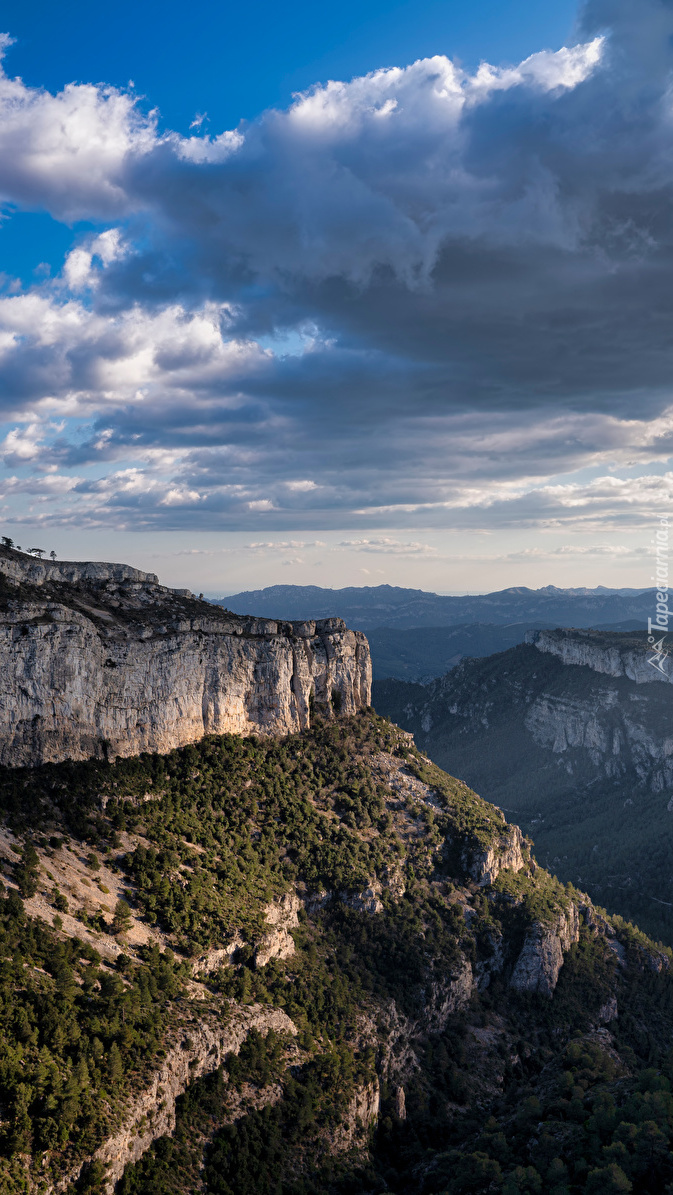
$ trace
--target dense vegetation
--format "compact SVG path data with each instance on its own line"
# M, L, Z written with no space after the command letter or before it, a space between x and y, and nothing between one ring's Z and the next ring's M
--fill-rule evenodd
M0 773L0 802L16 846L4 872L11 889L0 900L0 1190L23 1192L27 1176L56 1177L93 1153L176 1040L196 1005L221 1018L232 1003L283 1009L297 1028L296 1038L250 1033L238 1056L190 1086L180 1101L176 1133L158 1140L120 1182L121 1195L186 1195L200 1188L215 1195L462 1195L554 1191L554 1195L585 1195L605 1191L664 1192L673 1179L668 1167L673 1133L673 985L670 958L630 925L596 912L569 953L553 999L517 995L507 983L531 923L552 924L559 912L587 899L534 866L502 874L492 887L479 888L469 874L475 856L497 845L506 827L494 809L422 756L387 722L368 712L353 718L319 723L311 732L279 741L217 736L161 757L55 765ZM50 857L65 837L75 842L92 875L102 862L119 870L127 893L111 920L81 916L88 941L66 935L54 893L50 926L26 914L24 902L43 890ZM257 965L258 949L268 931L264 908L290 891L302 897L292 956ZM442 1011L452 982L468 962L483 979L481 991L449 1015ZM233 940L243 944L198 990L189 977L207 950ZM382 1100L377 1127L357 1122L357 1103L379 1083ZM106 1170L94 1160L74 1183L78 1193L104 1191ZM125 938L131 921L161 933L154 946L136 947ZM379 894L381 912L365 912L359 896L366 888ZM597 1029L614 998L620 1011L609 1032ZM124 948L113 965L103 949L112 934ZM428 785L433 801L423 801L411 781ZM399 1118L399 1083L406 1092L406 1119Z
M252 1033L237 1057L228 1058L226 1068L196 1084L182 1098L175 1137L160 1139L138 1165L128 1168L120 1185L120 1195L179 1195L197 1180L203 1163L206 1189L216 1195L256 1195L281 1189L293 1195L316 1195L327 1188L338 1191L364 1190L375 1175L373 1168L357 1159L330 1156L325 1140L346 1111L356 1088L372 1080L372 1056L358 1061L346 1046L335 1047L311 1060L297 1075L283 1069L281 1044L271 1032L266 1039ZM240 1098L244 1092L267 1094L269 1102L232 1123L231 1115L246 1109ZM311 1178L283 1178L291 1168L296 1170L299 1157L311 1171Z
M370 770L368 758L382 748L397 749L399 734L386 723L369 716L320 725L313 733L279 742L223 736L162 756L56 765L30 770L4 770L0 776L0 799L8 825L25 843L8 875L17 884L5 901L13 936L7 949L31 980L17 1015L6 1014L2 1102L16 1113L14 1126L2 1142L7 1159L29 1151L54 1150L62 1163L92 1151L123 1105L129 1083L142 1082L142 1063L160 1057L180 979L187 972L187 958L240 934L249 945L239 951L239 966L224 969L215 980L215 991L246 1004L254 1000L285 1007L311 1041L326 1034L343 1043L354 1034L359 1003L371 990L396 991L402 1001L418 999L410 982L424 964L424 916L432 916L437 968L455 958L459 937L441 928L436 898L417 883L431 873L441 835L436 824L480 803L464 786L447 779L447 794L453 795L454 814L415 809L402 820L427 826L427 834L407 842L396 828L386 801L398 799ZM147 950L141 957L123 955L119 974L103 963L95 950L25 917L21 898L32 898L39 884L38 851L60 844L56 831L84 842L90 867L112 861L126 873L128 904L120 900L112 924L82 916L89 929L123 934L131 912L166 932L174 951ZM372 922L340 904L329 911L328 952L324 958L306 926L299 931L308 939L304 963L289 976L274 962L262 972L254 968L254 944L264 932L264 906L298 880L310 891L355 892L398 868L404 859L417 884L399 909L386 897L392 920ZM353 937L374 931L371 966L351 958ZM140 843L120 854L120 833L132 833ZM67 900L55 891L56 929Z
M133 965L127 958L123 976L101 964L100 954L79 939L59 938L40 922L26 917L19 893L13 889L0 902L0 1088L3 1116L0 1132L0 1190L10 1191L21 1173L21 1165L12 1161L23 1154L55 1151L66 1160L92 1152L105 1137L130 1092L143 1086L169 1026L178 1022L173 1000L180 990L183 970L171 956L150 949Z
M121 1190L124 1195L180 1195L204 1161L207 1189L219 1195L359 1195L388 1191L426 1195L485 1195L489 1192L570 1195L602 1195L606 1192L665 1193L673 1180L673 1054L671 1050L672 991L669 977L651 974L631 994L626 983L618 989L623 1008L614 1035L590 1031L597 1009L614 983L614 962L598 943L585 940L571 951L553 1002L515 999L498 980L468 1012L455 1016L445 1032L427 1035L420 1056L420 1068L406 1081L407 1120L396 1117L393 1085L383 1082L381 1116L368 1156L331 1156L324 1150L324 1135L349 1098L352 1062L343 1081L344 1046L332 1048L325 1084L325 1060L281 1072L277 1041L268 1045L273 1061L264 1063L259 1041L239 1059L231 1077L239 1086L244 1079L258 1097L268 1093L271 1102L230 1124L232 1091L222 1072L195 1085L182 1100L175 1138L159 1140L138 1166L128 1168ZM484 1059L475 1048L475 1032L498 1039L489 1064L502 1070L502 1090L485 1098ZM281 1083L284 1099L273 1098L273 1084ZM630 946L637 966L637 943Z
M359 891L374 878L385 879L403 858L418 877L438 870L437 847L455 830L478 846L493 831L487 808L467 787L424 762L414 764L441 787L446 809L436 811L411 803L412 823L419 818L428 833L403 840L386 803L398 804L397 795L371 773L370 756L380 749L398 750L399 732L372 715L319 725L313 732L281 741L216 735L166 755L120 759L113 765L99 761L0 771L0 803L8 813L9 824L20 834L41 824L49 834L55 821L111 857L121 830L142 836L142 843L122 858L136 902L147 920L175 936L175 945L189 955L232 937L236 929L252 937L261 933L263 906L298 879L312 891ZM399 751L412 757L404 744Z

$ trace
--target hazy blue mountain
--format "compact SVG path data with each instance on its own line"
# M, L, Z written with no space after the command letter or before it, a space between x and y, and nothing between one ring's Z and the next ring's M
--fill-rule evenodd
M567 625L624 631L642 628L653 607L652 590L559 589L551 585L538 590L518 587L484 595L444 596L429 592L386 585L333 590L312 586L279 585L220 598L216 602L237 613L291 619L342 616L349 626L366 631L369 639L375 680L393 676L412 681L441 676L465 657L483 657L523 642L526 631Z
M258 590L242 592L219 599L218 603L237 613L288 619L340 616L354 629L369 631L376 627L405 628L429 628L481 623L499 625L527 623L537 626L594 626L636 620L642 625L653 608L652 590L565 589L549 586L536 590L518 587L482 595L446 596L420 590L383 585L372 587L351 587L335 590L311 586L277 585Z

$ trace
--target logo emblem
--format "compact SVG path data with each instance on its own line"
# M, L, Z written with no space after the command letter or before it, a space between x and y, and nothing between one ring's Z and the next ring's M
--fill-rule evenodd
M649 650L653 653L648 659L648 663L652 666L668 679L668 672L665 666L665 662L669 655L669 650L664 645L665 636L658 641L652 643Z

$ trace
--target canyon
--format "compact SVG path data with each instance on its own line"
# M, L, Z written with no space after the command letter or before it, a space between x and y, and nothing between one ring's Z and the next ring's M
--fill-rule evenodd
M673 876L667 862L673 834L673 692L667 657L660 672L649 663L653 656L644 633L559 629L529 631L526 643L482 659L465 659L442 678L425 685L389 680L374 683L375 707L413 734L416 742L432 759L502 807L534 841L537 857L565 880L581 885L595 899L669 941L673 933Z

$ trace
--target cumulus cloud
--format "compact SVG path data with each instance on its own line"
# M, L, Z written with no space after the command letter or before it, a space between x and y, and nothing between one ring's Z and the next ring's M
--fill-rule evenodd
M18 516L121 526L286 528L535 525L619 525L670 496L663 464L673 455L673 419L670 270L673 253L673 99L673 9L667 0L589 0L580 11L575 44L507 66L483 64L471 75L444 55L317 86L239 129L208 133L198 117L186 137L160 129L157 114L144 111L131 91L74 83L56 95L0 74L0 197L6 205L44 210L60 221L91 220L97 230L76 237L60 276L0 297L0 402L7 425L1 451L7 472L4 497L26 503ZM348 541L353 550L414 554L426 545L383 538ZM591 469L599 480L573 476Z
M222 325L227 319L227 309L211 303L195 313L175 304L155 311L134 305L113 315L100 313L76 297L59 302L47 293L36 291L0 299L0 405L5 407L5 419L26 413L103 414L116 406L130 411L136 403L178 405L192 425L199 405L199 395L217 390L221 412L246 405L226 392L228 379L234 374L237 385L246 371L262 364L265 353L255 344L222 337ZM257 401L247 406L260 407Z
M56 95L24 85L20 79L11 79L4 71L0 77L0 193L6 201L45 209L62 219L113 218L129 211L130 198L124 175L129 162L148 153L157 141L154 115L142 116L133 96L113 88L71 84ZM13 40L4 34L0 39L0 48L5 54Z

